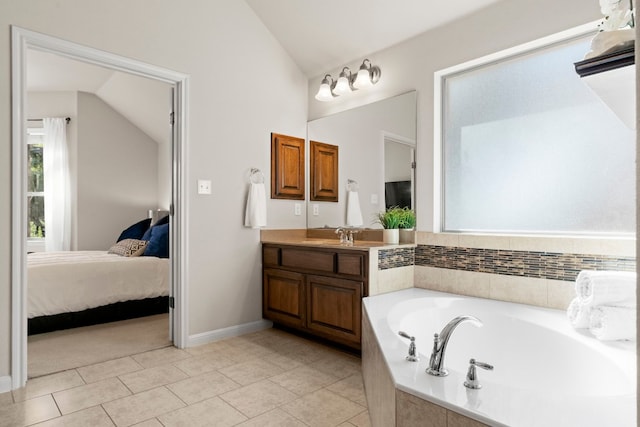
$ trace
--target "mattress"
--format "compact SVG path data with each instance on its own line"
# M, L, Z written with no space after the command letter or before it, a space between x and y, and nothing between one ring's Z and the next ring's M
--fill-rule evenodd
M166 258L146 257L125 257L101 251L73 251L69 252L45 252L28 254L28 318L71 312L75 312L119 302L152 298L169 295L170 273L170 260Z

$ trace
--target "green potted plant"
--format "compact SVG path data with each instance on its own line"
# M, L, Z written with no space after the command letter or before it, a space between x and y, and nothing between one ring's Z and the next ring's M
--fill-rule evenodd
M383 226L383 242L391 244L399 244L399 230L402 219L402 209L396 206L389 208L382 212L377 213L376 222Z
M400 215L401 217L399 227L399 239L400 243L413 243L415 240L415 230L416 218L415 211L407 207L401 209Z

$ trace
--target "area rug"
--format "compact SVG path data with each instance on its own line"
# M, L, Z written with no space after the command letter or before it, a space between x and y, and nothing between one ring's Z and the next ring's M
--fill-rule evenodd
M169 324L168 313L141 318L39 334L28 337L28 377L32 378L44 375L89 365L172 345L169 339Z

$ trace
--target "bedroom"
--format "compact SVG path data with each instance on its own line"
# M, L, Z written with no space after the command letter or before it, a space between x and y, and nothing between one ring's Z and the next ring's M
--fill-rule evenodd
M171 200L170 128L167 124L167 115L170 105L170 85L76 61L52 54L30 50L27 57L27 116L31 118L54 117L70 117L66 124L70 188L68 247L84 261L68 272L52 263L53 258L43 253L28 255L30 284L28 293L29 331L29 376L34 377L51 370L61 370L96 358L99 354L124 355L128 352L112 339L118 336L101 329L96 332L112 341L85 343L80 330L43 334L51 331L166 311L169 282L169 261L155 258L137 258L142 264L108 262L108 268L97 263L96 254L82 251L108 251L124 229L153 213L156 223L169 207ZM169 344L169 322L165 315L154 323L155 329L146 329L148 339L139 338L136 347L144 349ZM35 142L42 142L43 120L30 118L28 134L35 135ZM28 252L43 252L46 239L30 234L27 243ZM135 307L133 302L120 304L110 310L95 307L143 297L152 298L147 306ZM47 242L50 250L64 250L60 242ZM33 214L30 222L44 223L44 218ZM55 259L67 263L75 260L56 254ZM81 311L90 308L94 310L66 316L60 313ZM56 354L55 362L41 355L47 353ZM61 196L49 196L54 203L60 201ZM48 283L52 275L60 282ZM128 235L140 239L141 235Z
M81 2L67 0L49 2L31 1L3 2L0 20L5 31L1 33L3 65L0 71L0 126L3 130L0 157L1 235L0 299L4 305L0 313L0 378L5 390L11 387L12 360L16 355L11 336L12 262L11 246L7 238L11 232L11 170L10 41L9 25L15 25L189 74L190 78L189 119L189 143L186 160L187 221L185 264L188 275L188 293L185 297L186 345L195 345L216 337L216 333L238 333L261 324L259 233L241 227L248 171L255 166L267 172L269 163L269 133L275 131L292 135L305 135L307 120L414 89L418 89L418 162L427 166L431 159L428 153L431 142L433 92L432 75L435 70L598 19L599 15L597 2L586 8L583 1L556 2L504 1L376 55L385 65L385 78L369 96L338 104L319 106L312 100L318 83L315 77L326 70L321 65L309 76L304 74L246 3L235 1L195 2L193 7L175 8L175 2L161 0L154 8L135 2L106 5L96 1ZM306 228L305 217L294 215L293 202L269 201L269 228ZM428 232L432 221L429 206L430 194L420 200L418 221ZM209 179L213 183L211 196L198 195L195 186L197 179ZM426 170L419 177L425 189L432 187L432 180ZM356 58L347 58L351 67ZM327 48L340 50L338 45Z

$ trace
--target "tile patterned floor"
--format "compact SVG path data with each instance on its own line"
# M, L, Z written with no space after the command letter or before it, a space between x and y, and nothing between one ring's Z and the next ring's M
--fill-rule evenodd
M275 329L263 331L184 350L169 347L58 373L30 380L25 388L11 393L0 394L0 427L35 426L51 427L56 426L202 426L319 426L362 427L370 425L362 381L360 359L315 342Z

